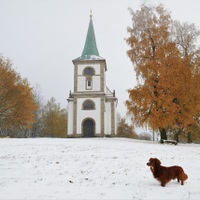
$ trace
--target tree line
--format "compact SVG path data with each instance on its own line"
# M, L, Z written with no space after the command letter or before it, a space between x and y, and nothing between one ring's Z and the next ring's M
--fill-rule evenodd
M140 126L159 132L161 139L166 139L170 136L178 141L184 137L188 138L188 143L195 139L200 140L200 49L197 45L198 39L200 32L195 25L191 23L172 20L170 13L161 5L150 7L142 5L140 9L136 11L130 9L130 13L132 17L132 24L128 29L129 36L126 40L129 47L127 54L133 64L137 77L137 86L128 90L129 98L126 102L126 106L134 124Z
M126 117L121 117L121 116L118 112L117 117L118 124L117 127L117 135L115 136L120 137L135 139L146 140L151 140L151 135L148 133L144 133L146 132L138 134L137 134L135 130L135 128L133 124L128 124L127 121Z
M55 98L52 98L46 103L43 102L40 94L30 86L27 79L23 79L12 67L11 59L7 59L0 55L0 137L62 137L66 137L67 125L67 113L66 109L62 109L59 103L56 103Z
M23 79L12 67L12 64L10 60L0 56L0 137L15 137L19 138L36 137L66 137L67 129L67 110L60 107L60 104L56 102L55 98L52 98L45 103L38 87L32 88L29 83L27 79ZM134 129L134 126L127 123L125 118L122 118L118 113L118 125L117 136L138 139L151 139L147 136L143 135L137 135Z

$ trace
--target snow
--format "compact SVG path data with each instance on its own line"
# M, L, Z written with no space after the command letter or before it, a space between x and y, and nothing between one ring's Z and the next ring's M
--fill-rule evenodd
M200 199L200 145L190 144L182 144L174 145L166 144L162 145L155 142L115 138L68 139L53 139L49 138L33 139L7 139L0 139L0 199L4 200L9 199L39 199L43 200L48 199L123 199L148 200L152 199L167 200L195 200ZM163 188L153 177L149 168L146 164L150 157L156 157L160 159L163 165L181 165L189 177L183 186L173 180Z
M75 59L74 60L74 61L81 60L105 60L105 59L99 56L95 55L83 55Z

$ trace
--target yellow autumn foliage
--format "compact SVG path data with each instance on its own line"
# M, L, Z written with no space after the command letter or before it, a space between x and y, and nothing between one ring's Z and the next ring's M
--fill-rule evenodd
M127 28L130 35L126 41L130 48L127 53L134 66L137 75L138 85L132 89L128 89L129 96L129 100L126 101L128 112L132 117L132 119L136 125L150 128L154 130L181 129L181 130L189 128L192 124L197 123L196 118L200 112L200 61L199 50L191 50L186 53L185 49L183 54L178 45L175 39L173 39L171 30L172 22L169 12L161 5L154 7L149 7L142 5L140 10L135 12L130 9L132 17L132 27Z

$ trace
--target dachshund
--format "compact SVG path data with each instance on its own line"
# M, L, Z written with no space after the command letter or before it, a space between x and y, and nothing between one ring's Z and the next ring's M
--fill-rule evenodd
M160 160L156 158L150 158L147 164L149 167L150 165L150 169L155 179L156 179L160 182L162 187L166 187L164 186L173 179L177 179L178 182L181 181L181 185L184 185L184 181L189 178L188 177L186 173L185 175L183 168L179 166L169 166L171 167L162 166Z

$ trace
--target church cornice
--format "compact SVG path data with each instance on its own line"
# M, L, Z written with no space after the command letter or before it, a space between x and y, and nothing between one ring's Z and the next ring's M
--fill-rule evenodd
M104 97L107 95L103 92L97 92L99 91L95 92L89 92L85 93L87 92L82 92L72 93L72 97L86 98L91 97L89 98L94 97L98 97L103 96Z
M73 60L72 61L74 65L79 65L83 64L88 65L97 64L101 64L105 65L105 71L107 71L107 66L106 59L98 60L75 60L77 59Z

